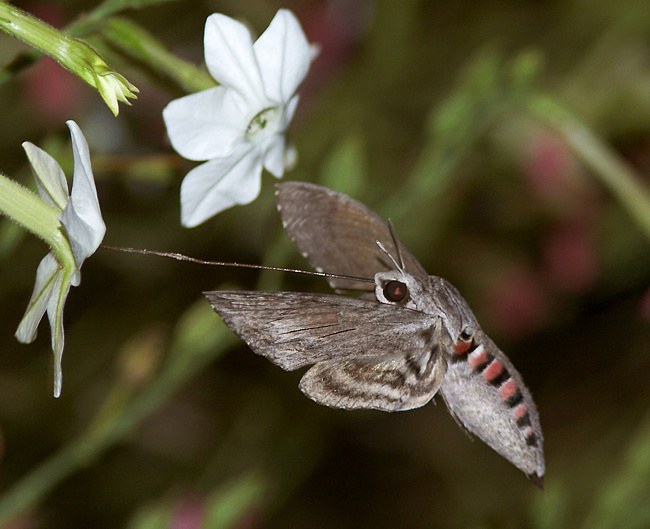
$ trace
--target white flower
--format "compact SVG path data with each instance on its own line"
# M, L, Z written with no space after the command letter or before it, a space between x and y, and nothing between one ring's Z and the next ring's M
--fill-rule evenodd
M80 129L74 121L67 121L71 134L74 159L74 169L72 191L69 195L65 176L59 164L47 153L29 142L22 143L34 174L40 197L58 211L62 234L69 242L68 252L63 255L48 253L39 264L33 293L25 314L16 332L16 338L23 343L30 343L35 339L38 325L46 311L50 322L54 363L54 394L58 397L62 388L61 360L64 344L64 333L62 319L64 306L70 287L80 285L80 269L85 259L94 253L103 239L106 229L101 214L91 167L88 145Z
M194 227L221 211L237 204L246 204L257 198L261 185L260 175L263 167L279 179L283 174L291 151L286 148L284 134L294 114L299 99L295 93L307 72L314 53L292 11L280 9L266 30L254 44L248 30L243 24L221 14L212 14L206 21L204 41L206 64L210 73L221 85L171 102L162 112L173 148L186 158L197 161L210 160L187 173L181 187L181 210L182 224L187 227Z

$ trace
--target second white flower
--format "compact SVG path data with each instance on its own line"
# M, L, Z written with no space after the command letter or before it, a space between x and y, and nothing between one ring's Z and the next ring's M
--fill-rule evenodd
M206 64L211 74L221 85L216 87L172 101L162 112L171 143L178 153L191 160L207 161L187 174L181 186L181 218L183 226L194 227L220 212L236 204L247 204L256 198L260 191L262 167L278 178L283 176L288 156L284 134L294 114L298 100L296 91L306 75L313 55L312 49L292 11L280 9L263 35L253 44L250 32L242 23L220 14L211 15L206 22L204 42Z

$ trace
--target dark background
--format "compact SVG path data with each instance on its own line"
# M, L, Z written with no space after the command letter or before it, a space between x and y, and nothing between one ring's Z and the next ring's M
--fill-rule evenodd
M645 0L458 1L287 1L173 1L126 13L183 58L201 64L204 18L216 11L247 21L257 36L281 6L293 8L310 40L323 47L301 92L300 108L288 135L300 151L298 167L285 178L319 182L350 194L392 220L397 232L430 273L452 280L470 303L482 325L521 372L538 405L545 437L547 474L543 493L505 460L458 428L440 400L419 410L394 414L329 410L310 402L296 388L301 374L282 372L235 340L201 297L201 291L222 288L327 291L324 280L283 274L212 268L102 250L84 264L82 285L72 290L67 303L63 396L52 399L49 331L43 322L37 342L25 347L12 337L28 302L38 262L47 249L3 219L0 225L0 513L35 494L10 528L215 527L462 528L650 528L650 383L650 248L648 236L554 128L525 108L530 97L543 92L567 108L610 150L630 164L647 190L650 183L650 21ZM262 194L253 204L228 210L194 230L179 226L179 181L195 165L176 156L167 143L160 110L183 92L174 82L107 44L100 32L87 37L114 67L140 88L140 97L115 120L93 90L46 58L0 83L0 171L27 185L32 180L20 145L25 139L49 150L71 175L70 145L63 121L74 118L88 137L107 234L105 243L181 252L200 258L307 267L281 231L273 201L273 177L264 173ZM60 28L92 8L87 1L17 3ZM7 65L26 47L3 34L0 38L0 65Z

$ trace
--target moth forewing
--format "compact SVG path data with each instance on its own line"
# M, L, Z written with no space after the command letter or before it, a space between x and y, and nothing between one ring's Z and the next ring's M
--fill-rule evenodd
M288 292L222 291L204 292L213 308L236 334L241 337L254 352L264 356L283 369L292 370L326 360L372 357L381 357L387 355L411 355L435 346L435 341L431 331L435 322L435 318L389 305L382 305L374 301L335 295Z
M300 251L317 270L331 273L373 278L377 272L393 270L392 263L377 245L377 240L393 252L402 256L406 270L414 276L423 277L427 275L417 260L398 239L399 251L393 247L393 238L389 226L381 217L361 203L345 195L321 186L303 182L285 182L276 185L277 204L284 228ZM334 289L363 290L373 290L368 284L330 277L328 281Z

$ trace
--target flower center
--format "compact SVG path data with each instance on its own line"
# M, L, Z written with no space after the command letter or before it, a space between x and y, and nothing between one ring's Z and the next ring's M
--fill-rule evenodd
M280 107L271 107L263 110L253 117L246 129L245 136L248 140L257 142L281 131L281 121L282 113Z

